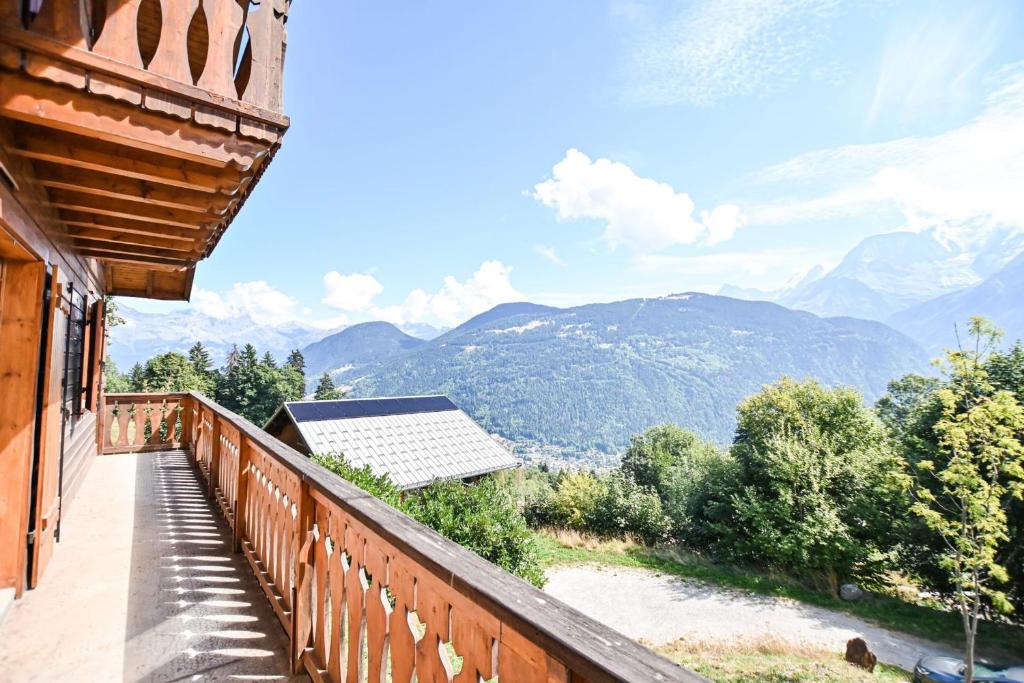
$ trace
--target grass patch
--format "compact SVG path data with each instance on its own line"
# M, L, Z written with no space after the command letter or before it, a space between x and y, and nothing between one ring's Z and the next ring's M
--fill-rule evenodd
M753 642L709 643L680 640L654 649L670 659L718 683L736 683L754 681L765 683L806 683L826 681L834 683L905 683L911 680L909 673L895 667L879 664L873 674L847 663L841 655L772 639Z
M855 615L887 628L950 645L956 648L962 647L963 635L960 618L952 613L926 606L912 604L894 597L872 594L859 602L847 602L808 587L786 577L712 563L704 558L670 548L649 548L631 541L607 541L572 532L545 530L538 533L538 545L545 568L569 564L600 564L647 569L726 587L750 591L758 594L786 598ZM999 660L1019 657L1024 650L1024 629L1007 624L981 623L978 638L978 650L984 656Z

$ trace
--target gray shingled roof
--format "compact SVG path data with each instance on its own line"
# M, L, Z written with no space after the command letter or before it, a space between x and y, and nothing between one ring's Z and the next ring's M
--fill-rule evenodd
M286 404L286 410L312 453L325 454L340 454L355 467L369 465L376 474L388 474L400 489L419 488L435 480L461 479L517 466L517 460L468 416L445 397L430 396L395 399L345 399L337 401L293 402Z

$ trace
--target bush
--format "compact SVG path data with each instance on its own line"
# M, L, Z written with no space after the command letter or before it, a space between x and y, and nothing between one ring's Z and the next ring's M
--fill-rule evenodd
M824 575L834 589L842 577L875 578L892 563L892 531L907 504L897 483L902 468L876 415L863 405L861 396L851 389L828 389L813 381L799 383L785 379L746 399L738 409L737 437L731 452L737 464L733 482L712 506L720 551L733 558L775 566L798 575Z
M508 490L500 486L492 478L484 478L478 483L466 485L458 481L437 482L407 497L406 509L410 516L500 567L539 587L543 586L545 582L535 538L516 507Z
M590 531L596 507L606 496L605 483L590 473L580 471L567 474L557 479L557 487L551 499L548 514L549 520L555 525L582 531Z
M661 501L658 496L652 489L638 485L635 481L618 474L602 478L603 494L597 501L590 513L587 525L590 532L605 536L631 535L649 545L656 543L665 537L669 526L662 509Z
M420 490L403 494L386 475L375 475L368 465L357 469L340 457L332 455L313 455L314 461L453 541L538 587L542 587L545 581L534 536L517 508L509 489L492 477L486 477L474 484L464 484L458 481L436 482Z
M733 468L732 459L716 446L700 439L696 434L675 425L667 424L654 427L632 438L630 447L624 455L620 471L623 476L642 487L649 487L657 493L663 510L670 521L670 533L676 539L698 547L704 545L707 539L705 511L712 494L728 481Z

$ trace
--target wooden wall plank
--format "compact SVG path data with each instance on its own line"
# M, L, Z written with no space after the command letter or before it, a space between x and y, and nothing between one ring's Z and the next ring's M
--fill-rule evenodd
M19 596L23 590L26 559L26 540L29 506L29 492L35 433L35 402L40 350L42 299L45 272L43 263L4 261L0 267L0 381L4 389L0 393L0 587L14 587Z

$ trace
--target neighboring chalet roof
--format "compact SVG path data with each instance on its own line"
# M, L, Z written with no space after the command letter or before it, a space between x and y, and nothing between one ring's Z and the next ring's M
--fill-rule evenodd
M388 474L394 483L403 490L418 488L437 480L462 479L517 466L516 459L444 395L415 397L287 402L268 424L268 431L273 434L283 428L285 418L294 424L310 453L340 454L355 467L369 465L376 474Z

